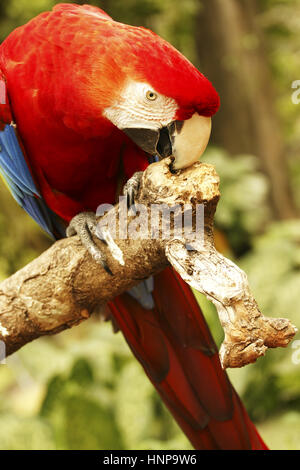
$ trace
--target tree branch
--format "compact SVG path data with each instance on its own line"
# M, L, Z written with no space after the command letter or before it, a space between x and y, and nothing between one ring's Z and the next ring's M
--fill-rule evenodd
M113 276L96 264L80 243L78 236L56 242L51 248L18 272L0 284L0 340L5 342L7 355L13 353L30 341L44 335L55 334L88 318L99 304L104 304L140 281L158 272L171 263L184 280L204 294L215 303L225 332L225 340L219 353L224 367L238 367L254 361L270 347L286 346L297 330L286 319L268 319L262 316L250 291L245 273L215 250L213 243L213 218L219 198L219 179L212 165L200 163L173 175L169 170L170 159L149 166L143 175L136 203L137 213L127 211L123 201L109 210L99 221L99 231L107 242L95 241L105 253ZM199 225L199 208L203 207L203 231ZM162 209L162 216L154 221L153 215L157 209ZM178 223L184 217L184 231ZM170 222L170 207L175 210Z

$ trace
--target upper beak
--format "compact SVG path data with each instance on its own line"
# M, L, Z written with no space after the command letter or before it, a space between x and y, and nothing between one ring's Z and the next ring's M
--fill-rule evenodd
M190 119L183 121L172 121L169 125L158 130L154 130L143 128L139 129L135 128L127 128L123 130L134 142L146 152L152 155L158 155L160 159L170 156L174 156L173 167L176 170L187 167L198 161L205 150L208 143L211 131L211 117L199 116L196 112Z

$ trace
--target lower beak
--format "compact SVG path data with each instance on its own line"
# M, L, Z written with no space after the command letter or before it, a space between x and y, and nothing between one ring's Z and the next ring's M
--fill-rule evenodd
M208 143L211 131L211 118L202 116L195 113L190 119L183 121L174 121L167 126L158 130L130 128L122 129L136 144L146 152L152 155L158 155L159 160L173 155L174 159L172 166L175 171L189 166L198 161L205 150Z

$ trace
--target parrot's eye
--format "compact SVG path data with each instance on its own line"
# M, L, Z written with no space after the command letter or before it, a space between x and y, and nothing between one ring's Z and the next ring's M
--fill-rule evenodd
M146 93L146 97L149 101L153 101L156 100L158 95L154 92L152 90L148 90Z

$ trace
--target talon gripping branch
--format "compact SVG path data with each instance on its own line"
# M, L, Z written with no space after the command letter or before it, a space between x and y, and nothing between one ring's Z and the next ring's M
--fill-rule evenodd
M80 213L94 212L100 203L115 203L118 190L135 172L145 170L151 156L162 158L172 155L174 170L186 167L197 161L205 149L210 135L211 117L219 108L219 97L211 84L190 62L168 43L150 31L116 22L100 9L84 5L61 4L12 32L0 47L0 81L6 85L7 96L0 103L0 171L16 200L47 232L57 238L64 236L67 224ZM145 295L152 295L150 304L127 293L118 297L110 304L112 315L155 388L196 449L266 449L220 364L217 350L198 305L190 289L170 268L156 276ZM91 222L87 220L82 226L85 231ZM87 234L78 232L83 239Z

